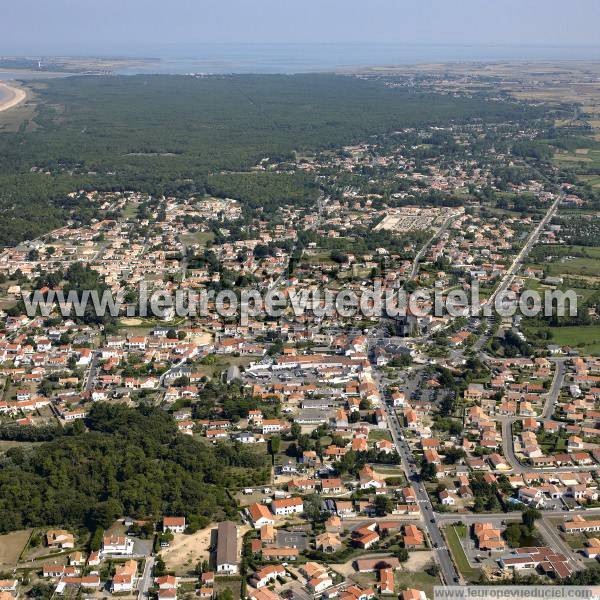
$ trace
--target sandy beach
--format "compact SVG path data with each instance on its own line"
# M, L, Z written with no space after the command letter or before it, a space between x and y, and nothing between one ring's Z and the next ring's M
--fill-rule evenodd
M26 92L19 88L7 84L3 82L0 82L0 91L2 94L0 98L0 112L7 110L16 106L25 100L27 96Z

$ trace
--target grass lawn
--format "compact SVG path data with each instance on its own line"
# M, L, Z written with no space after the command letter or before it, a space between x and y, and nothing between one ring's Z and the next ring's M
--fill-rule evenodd
M206 246L208 242L212 241L214 238L214 233L210 231L209 232L201 231L197 232L183 235L182 239L186 244L190 245L197 244L201 246Z
M581 550L585 545L587 538L582 534L570 534L568 535L564 535L562 536L565 541L569 546L571 548L575 550Z
M548 275L555 276L575 276L600 277L600 247L585 247L577 245L569 245L567 246L552 246L550 249L550 255L553 259L548 261L532 262L529 266L539 269L543 269ZM536 259L535 251L532 257L532 261Z
M395 576L396 585L400 588L416 588L424 591L428 599L434 597L433 590L434 586L442 585L438 576L432 576L423 571L424 572L420 572L396 571Z
M239 600L241 593L241 580L234 580L223 578L215 578L214 588L216 594L229 590L232 592L233 600Z
M368 436L368 440L372 442L379 441L384 439L390 441L391 441L391 436L388 430L377 430L371 430Z
M600 325L594 326L553 327L549 328L553 335L552 339L547 342L550 344L567 345L575 347L586 353L593 355L600 355Z
M600 259L592 257L576 257L572 258L566 258L559 261L547 263L545 266L546 270L551 276L570 275L578 275L592 277L596 277L600 276Z
M15 441L8 440L0 440L0 453L4 452L10 449L19 447L23 448L27 448L44 443L42 442Z
M137 217L139 205L137 202L127 202L124 207L122 212L125 219L133 219Z
M481 570L477 569L471 567L464 552L460 539L468 534L466 526L461 526L449 526L444 529L444 533L450 550L458 569L465 578L469 581L479 581Z
M589 184L594 188L600 188L600 176L588 175L584 175L579 177L581 180Z
M331 250L312 250L308 252L305 252L300 262L303 264L313 265L314 264L335 264L331 257Z

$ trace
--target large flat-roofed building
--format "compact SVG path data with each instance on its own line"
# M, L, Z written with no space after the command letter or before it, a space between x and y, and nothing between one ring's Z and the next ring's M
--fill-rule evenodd
M235 575L238 571L238 554L237 531L237 526L232 521L224 521L218 524L217 537L217 546L216 567L217 573Z

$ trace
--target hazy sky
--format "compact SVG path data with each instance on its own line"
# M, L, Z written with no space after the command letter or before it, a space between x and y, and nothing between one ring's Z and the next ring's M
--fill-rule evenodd
M290 0L1 0L0 21L0 54L32 54L57 52L86 53L94 52L117 53L127 49L147 49L156 45L212 42L371 42L566 45L599 45L600 0L302 0L298 2Z

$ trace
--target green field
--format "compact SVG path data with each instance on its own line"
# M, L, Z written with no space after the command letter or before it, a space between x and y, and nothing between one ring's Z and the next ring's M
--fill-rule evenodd
M574 347L584 353L594 355L600 355L600 325L594 326L551 327L542 328L549 329L553 335L552 339L548 341L548 344L556 344L562 346L566 345Z
M579 164L586 168L595 168L600 166L600 150L594 149L587 149L587 153L567 152L562 152L554 154L554 159L556 162L570 164Z
M467 527L463 525L461 526L449 526L444 529L444 533L450 550L455 562L457 568L466 579L471 582L475 582L479 580L482 570L473 568L469 563L466 556L461 543L460 538L464 538L467 534Z
M439 577L430 575L423 571L421 572L396 571L395 576L395 581L397 586L402 589L415 588L423 590L428 598L433 598L433 588L441 584Z
M543 270L547 276L600 277L600 247L570 245L568 246L537 246L531 254L529 267Z
M546 263L543 267L548 275L553 276L562 276L575 275L591 277L600 277L600 259L596 258L589 258L576 257L572 258L564 258L554 262Z
M391 436L388 430L371 430L368 436L368 440L373 442L385 439L386 440L391 441Z
M214 232L199 231L194 233L184 235L182 238L183 242L190 245L194 244L198 244L201 246L205 246L214 239Z
M600 188L600 176L588 175L583 175L578 178L580 179L594 188Z

